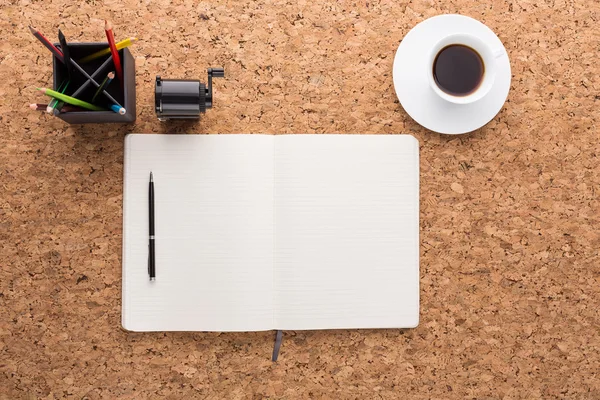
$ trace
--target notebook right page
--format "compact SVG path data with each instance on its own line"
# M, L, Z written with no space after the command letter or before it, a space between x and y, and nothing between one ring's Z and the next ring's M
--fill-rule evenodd
M396 328L417 326L419 317L419 164L417 139L408 135L284 135L275 137L275 243L274 298L276 329L290 330L354 328Z

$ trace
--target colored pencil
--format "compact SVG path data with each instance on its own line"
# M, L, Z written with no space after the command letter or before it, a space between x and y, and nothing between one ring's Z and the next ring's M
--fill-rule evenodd
M29 27L31 31L37 39L45 45L60 61L64 63L63 53L54 46L38 31L31 27ZM93 83L96 88L100 86L81 66L72 59L70 61L73 66L89 81ZM119 104L109 93L104 90L102 93L106 97L114 104Z
M105 55L111 54L110 46L104 49L89 55L78 60L79 63L86 63L95 59L101 57ZM116 43L117 50L120 50L124 48L128 47L133 44L133 42L137 41L138 39L134 37L131 37Z
M111 110L118 114L123 115L126 113L126 109L117 105L111 105Z
M84 75L94 86L98 87L100 86L98 82L96 81L84 70L72 59L71 58L71 63L75 66L78 71ZM106 98L110 100L110 102L116 104L120 104L105 90L102 91L102 92Z
M105 31L113 59L113 62L115 66L115 71L122 86L124 82L122 70L120 57L115 43L114 36L112 28L112 24L107 20L105 20Z
M29 105L32 110L41 111L45 110L48 105L46 104L39 104L33 103Z
M59 109L65 104L64 103L53 98L46 109L46 112L50 114L53 113L54 108ZM60 93L64 94L70 82L70 80L66 80L61 83L61 84L58 89Z
M107 87L114 78L115 74L114 72L109 72L103 81L98 88L94 95L92 99L92 102L96 102L95 101L97 97L101 92L103 90Z
M94 111L106 111L99 107L92 104L60 93L50 89L42 88L37 88L43 93L47 95L63 101L66 103L81 107L87 109Z
M60 29L58 30L59 34L58 34L60 45L61 43L61 50L63 54L65 67L66 65L68 79L71 80L73 75L73 66L71 62L70 52L64 35Z
M52 107L48 107L46 111L47 111L47 113L56 115L56 114L60 112L61 109L65 106L65 102L64 101L60 101L56 99L52 99L54 100Z
M56 99L52 99L52 100L51 104L50 102L46 110L47 113L49 114L53 114L54 112L54 110L59 110L63 107L65 103Z
M71 112L88 111L84 109L83 108L71 105L64 105L60 110L60 112ZM49 104L45 104L34 103L29 105L32 110L40 111L43 111L47 109L48 105Z
M69 105L64 105L60 110L60 112L64 113L65 112L78 112L87 111L87 110L77 106Z
M32 34L46 47L64 64L65 63L63 55L63 53L59 50L47 39L36 29L30 26L29 27L29 28Z

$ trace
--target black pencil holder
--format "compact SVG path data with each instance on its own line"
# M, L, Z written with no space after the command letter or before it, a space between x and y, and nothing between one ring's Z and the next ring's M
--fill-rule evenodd
M116 76L105 90L122 106L126 109L126 113L122 115L111 110L112 101L101 92L93 103L94 104L108 111L93 111L89 110L68 112L60 112L56 115L66 122L72 124L99 123L129 123L135 121L136 115L135 61L129 49L125 48L119 51L123 73L123 84ZM109 72L116 70L110 54L95 59L86 63L82 63L78 60L88 55L107 48L109 43L70 43L68 47L72 58L100 85ZM98 88L77 69L73 68L71 80L64 94L92 103L92 99ZM68 80L67 70L65 65L53 56L53 90L58 91L62 83Z

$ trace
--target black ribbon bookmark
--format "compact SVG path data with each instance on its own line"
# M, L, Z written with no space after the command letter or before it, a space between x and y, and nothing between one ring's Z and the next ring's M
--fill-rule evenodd
M275 340L273 352L272 359L273 362L277 361L281 345L282 339L282 330L277 330Z

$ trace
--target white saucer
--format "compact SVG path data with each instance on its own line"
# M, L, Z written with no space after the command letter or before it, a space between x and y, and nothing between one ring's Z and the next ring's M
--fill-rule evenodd
M429 85L427 73L430 73L429 57L432 47L444 36L455 33L469 33L475 35L495 48L505 48L493 31L479 21L465 16L452 14L436 16L419 23L404 37L397 50L393 65L393 78L396 94L404 110L418 123L426 128L439 133L450 134L460 134L470 132L487 124L501 109L509 93L511 78L510 62L507 54L498 59L497 70L494 85L488 94L480 100L470 104L462 105L451 103L439 97Z

